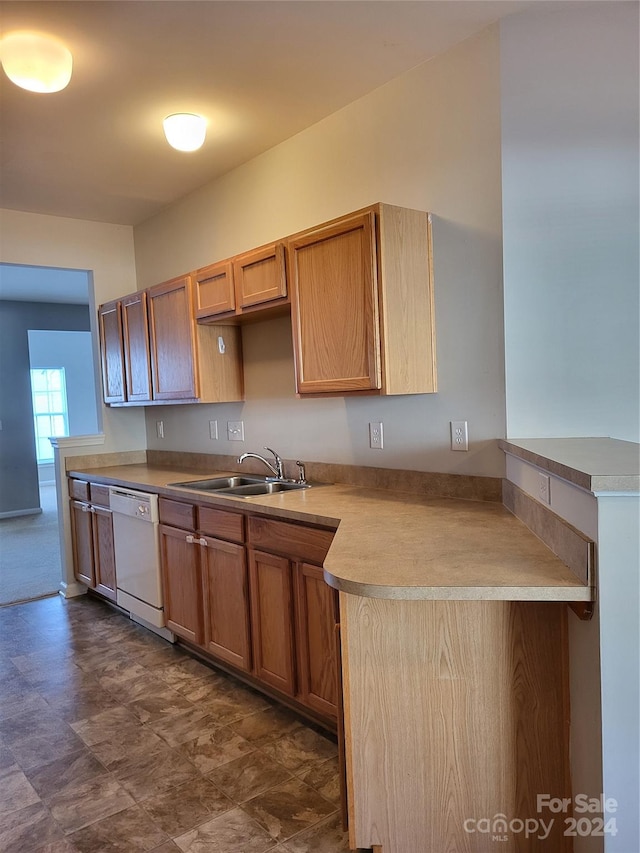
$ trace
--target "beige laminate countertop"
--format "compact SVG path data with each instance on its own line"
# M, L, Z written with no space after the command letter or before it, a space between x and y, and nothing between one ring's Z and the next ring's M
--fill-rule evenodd
M185 470L138 464L68 471L68 475L82 479L156 492L175 499L337 528L337 532L324 564L326 582L335 588L356 595L392 599L473 600L534 600L589 601L593 593L521 522L500 503L442 498L426 498L408 493L367 489L346 485L322 485L303 490L246 498L223 497L214 493L173 487L169 484L238 472Z

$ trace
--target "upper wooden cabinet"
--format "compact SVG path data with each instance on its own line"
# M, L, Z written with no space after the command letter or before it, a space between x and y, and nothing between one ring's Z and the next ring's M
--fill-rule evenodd
M148 401L152 399L150 354L149 347L149 333L146 292L141 291L122 298L122 316L126 387L126 400L131 401Z
M287 297L287 286L285 270L285 252L283 243L276 243L243 254L233 259L233 267L237 308L244 309Z
M199 396L195 334L195 324L193 320L190 277L185 276L152 287L148 289L153 395L156 400L194 399Z
M291 237L286 244L291 291L292 319L297 388L298 394L341 394L356 392L386 395L429 393L436 390L432 271L431 227L429 214L381 204L371 207Z
M228 402L243 400L243 383L240 330L231 326L200 325L196 323L194 308L194 285L191 276L184 276L127 296L116 303L109 303L99 308L103 379L106 404L149 404L157 402ZM122 363L122 378L118 379L118 352Z
M116 300L102 305L99 309L98 316L103 387L103 394L105 403L117 403L126 401L122 317L120 300Z
M284 243L280 242L267 245L200 269L194 273L196 318L202 322L214 317L228 319L234 316L238 322L244 314L249 314L259 308L288 303Z
M197 270L193 275L195 294L195 311L197 320L214 316L234 314L236 306L233 273L233 265L231 259Z

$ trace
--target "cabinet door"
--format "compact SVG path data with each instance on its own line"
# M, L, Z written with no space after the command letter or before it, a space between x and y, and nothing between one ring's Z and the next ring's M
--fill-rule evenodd
M289 274L291 283L292 317L297 387L298 393L335 393L381 389L381 378L375 230L375 214L369 211L292 238L287 245Z
M125 384L121 305L119 301L113 301L100 306L98 313L99 330L103 387L103 398L105 403L122 402L126 401Z
M232 260L227 260L198 270L193 276L195 292L195 310L197 319L235 312L236 308Z
M199 548L194 542L194 536L181 529L160 525L161 547L161 559L165 608L167 627L183 638L195 644L201 644L203 639L202 590L199 554Z
M109 509L95 506L91 508L93 519L93 539L95 582L95 589L106 597L114 601L116 600L116 583L115 560L112 514Z
M335 641L336 611L336 592L325 583L322 568L300 562L295 568L296 608L296 642L298 666L298 689L302 702L325 715L337 716L336 655Z
M132 401L147 401L151 399L151 370L149 346L149 329L147 311L147 298L145 292L138 292L122 298L123 332L126 385L127 400Z
M93 531L91 506L87 503L74 500L70 502L73 555L75 576L78 580L92 588L95 586L95 574L93 540Z
M239 308L244 308L283 298L287 296L287 289L285 271L284 244L276 243L244 254L235 258L233 264L236 295L236 303Z
M287 694L295 695L295 676L292 567L288 559L249 549L250 581L250 592L252 615L254 670L257 677Z
M154 400L195 399L199 394L195 345L195 333L191 294L191 282L188 275L148 289L153 395Z
M248 575L244 546L225 542L203 536L200 542L206 542L201 551L203 576L205 631L205 647L209 652L243 670L249 672L251 668L250 637L249 621L250 615Z

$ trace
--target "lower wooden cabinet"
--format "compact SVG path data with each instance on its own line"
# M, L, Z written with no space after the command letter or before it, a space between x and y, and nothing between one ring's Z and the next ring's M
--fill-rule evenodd
M116 570L112 514L111 510L97 506L92 506L93 526L93 546L94 554L95 590L111 600L116 601Z
M190 642L200 645L204 638L201 569L198 549L194 545L194 536L187 531L162 524L160 528L161 560L165 611L167 627L179 636Z
M250 585L255 673L263 681L291 696L296 695L296 664L295 659L292 566L287 558L249 549Z
M112 517L111 510L106 506L91 503L87 500L74 500L70 501L70 507L74 572L76 579L113 601L116 601L116 585L115 556ZM88 484L83 483L88 496ZM105 500L108 504L108 489Z
M305 563L297 563L294 567L294 577L296 608L296 639L298 674L298 692L302 702L322 714L336 717L338 701L336 625L338 621L337 593L325 583L322 568Z
M244 546L208 537L200 537L200 557L202 566L205 626L204 646L207 651L245 672L251 672L252 663L250 632L249 585L247 564Z
M90 587L95 587L95 565L93 549L93 530L91 508L88 503L72 500L70 503L74 572L76 579Z
M332 724L336 721L338 703L336 626L337 618L337 593L324 582L322 567L313 562L322 562L333 536L332 531L162 498L159 502L162 570L167 626L179 636L240 673L251 675L251 682L288 697Z

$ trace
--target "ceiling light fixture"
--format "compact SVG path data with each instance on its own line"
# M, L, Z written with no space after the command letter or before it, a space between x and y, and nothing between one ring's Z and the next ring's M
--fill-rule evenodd
M41 33L26 31L17 31L4 36L0 43L0 60L6 74L13 83L26 90L39 93L52 93L64 89L68 84L72 75L73 58L71 53L64 44L54 37Z
M178 150L188 152L198 150L203 144L205 140L207 123L204 117L189 113L178 113L167 116L163 121L164 132L169 145Z

